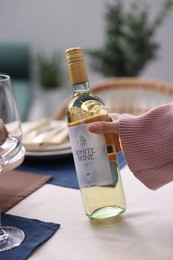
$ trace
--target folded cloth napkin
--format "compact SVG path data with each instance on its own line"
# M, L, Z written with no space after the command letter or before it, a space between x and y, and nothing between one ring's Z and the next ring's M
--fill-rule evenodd
M73 159L72 155L63 158L59 158L44 160L43 159L39 160L27 160L27 157L26 159L22 165L17 168L17 170L24 171L32 173L42 174L47 175L51 175L53 178L48 182L51 184L57 185L65 187L79 189L79 187L76 173ZM124 167L126 165L126 161L122 153L120 152L117 154L120 168Z
M58 149L59 145L61 148L62 144L64 144L68 143L70 148L69 140L68 129L66 125L65 121L54 121L48 122L47 120L47 125L43 125L43 122L40 121L36 122L34 129L31 125L30 131L29 129L27 129L23 130L23 144L27 152L28 151L40 151L44 150L49 149L53 150ZM24 128L24 124L23 127Z
M53 177L48 183L65 187L78 189L79 187L77 178L73 159L72 155L70 155L65 157L59 158L46 159L36 160L31 160L26 158L22 164L18 167L15 169L24 172L29 172L35 174L50 175Z
M22 230L25 234L25 238L22 244L18 247L11 249L13 250L5 251L0 253L0 260L8 259L11 260L26 260L32 253L36 248L51 237L57 230L60 226L60 224L58 224L50 222L44 222L39 220L26 218L7 214L2 214L2 225L5 226L14 226Z
M47 175L47 176L39 174L34 174L28 173L22 174L24 173L14 170L9 172L1 174L0 177L0 202L1 212L5 212L6 211L16 204L28 195L40 187L51 179L52 177Z

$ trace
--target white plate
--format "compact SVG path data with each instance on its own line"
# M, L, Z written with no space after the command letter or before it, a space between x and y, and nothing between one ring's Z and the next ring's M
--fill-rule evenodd
M52 151L48 151L34 152L26 151L25 157L26 156L28 158L34 159L32 158L38 159L47 158L51 158L62 157L72 154L72 152L71 147L70 149L62 150Z
M27 149L27 146L26 148L24 144L23 144L27 152L41 152L39 153L51 152L62 151L71 149L71 146L69 142L66 143L57 145L48 145L40 146L42 145L35 146L31 147L33 148Z
M10 162L3 166L2 174L3 173L4 173L16 168L17 167L23 162L25 155L25 149L26 148L22 147L18 154L12 159L11 158Z

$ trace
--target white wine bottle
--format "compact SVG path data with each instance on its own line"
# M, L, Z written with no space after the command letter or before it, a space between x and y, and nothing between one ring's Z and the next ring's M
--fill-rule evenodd
M88 217L92 219L101 219L116 216L124 212L126 208L125 198L118 163L116 154L114 138L112 133L108 133L104 135L95 134L88 131L88 124L95 121L108 121L109 119L107 109L102 100L98 97L92 94L89 84L82 49L77 47L66 50L66 59L67 63L73 90L73 96L71 100L68 104L66 114L74 161L85 212Z

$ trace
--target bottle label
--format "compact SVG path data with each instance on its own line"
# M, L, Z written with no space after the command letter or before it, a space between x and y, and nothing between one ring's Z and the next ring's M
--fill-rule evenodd
M76 170L79 184L80 188L89 187L108 185L113 184L113 179L109 161L107 151L107 149L104 136L102 135L91 133L88 129L88 124L81 124L83 125L73 126L69 128L69 133L75 165Z

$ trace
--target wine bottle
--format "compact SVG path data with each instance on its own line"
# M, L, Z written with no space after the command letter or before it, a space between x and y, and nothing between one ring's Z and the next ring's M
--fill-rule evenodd
M105 135L95 134L88 131L88 124L95 121L107 121L109 120L107 108L102 100L97 96L92 94L89 84L82 49L77 47L66 50L66 59L67 63L73 90L73 96L67 106L66 115L68 127L71 146L81 194L86 215L92 219L99 219L117 216L125 211L126 207L125 197L119 169L114 140L112 133L106 133Z

